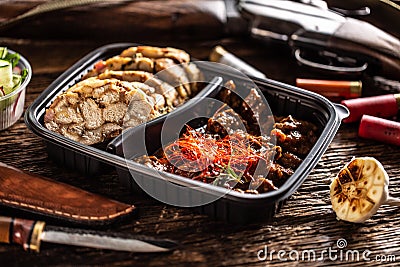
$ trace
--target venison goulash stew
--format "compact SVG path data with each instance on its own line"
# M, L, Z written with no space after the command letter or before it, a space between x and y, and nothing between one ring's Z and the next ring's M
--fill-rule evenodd
M303 161L317 140L318 128L311 122L296 119L292 116L274 116L259 108L257 103L261 100L256 90L252 89L247 97L243 100L234 93L235 86L232 82L226 84L224 89L219 92L217 99L225 103L225 107L220 109L207 121L206 125L194 129L188 126L184 130L179 139L169 144L150 156L142 156L134 160L155 169L223 187L244 193L258 194L276 190L285 183ZM257 119L262 115L269 116L271 125L267 133L261 134ZM244 131L232 126L237 113L245 127Z

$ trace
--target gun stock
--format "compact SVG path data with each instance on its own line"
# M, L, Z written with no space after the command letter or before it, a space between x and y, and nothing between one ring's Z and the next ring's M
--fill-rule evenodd
M225 3L221 0L208 0L204 1L188 0L179 0L125 1L117 0L109 1L103 0L94 1L73 1L78 3L72 4L66 0L59 0L49 1L34 0L30 1L6 1L0 4L0 32L2 36L6 36L26 38L64 38L89 39L126 40L151 40L157 38L157 41L183 39L209 39L221 37L224 32L224 24L226 20ZM52 9L47 6L51 3L53 7L58 4L59 8Z

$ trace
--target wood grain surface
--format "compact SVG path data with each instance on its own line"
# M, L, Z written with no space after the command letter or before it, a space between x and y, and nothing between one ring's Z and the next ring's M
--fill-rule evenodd
M33 10L41 12L39 15L29 16L7 26L2 32L3 36L16 36L24 38L40 38L45 36L55 38L99 38L117 39L123 36L139 37L156 40L199 39L214 37L220 37L224 31L223 26L224 14L221 10L224 2L216 0L197 1L193 0L176 0L170 1L160 0L142 1L144 0L122 1L116 0L98 1L78 6L72 6L50 12L43 12L47 9L40 6L47 1L39 0L18 0L1 2L0 17L0 31L2 23ZM67 25L67 27L60 27L60 25Z
M44 244L40 254L26 253L18 246L0 245L0 266L187 266L374 266L378 265L398 266L400 259L400 223L398 219L399 209L383 206L378 213L364 224L353 224L337 220L329 202L329 183L342 166L354 156L373 156L382 162L390 177L390 193L400 198L400 148L357 138L357 124L342 125L328 149L310 175L271 222L246 225L233 225L211 220L207 216L195 214L191 210L164 205L144 195L134 195L119 184L117 175L114 171L91 177L86 177L74 171L57 165L48 158L44 141L29 131L21 118L14 126L0 133L0 161L22 169L52 178L121 201L135 204L140 211L138 216L123 221L106 230L152 235L179 241L183 245L175 252L163 254L139 254ZM39 39L2 37L0 43L23 54L32 63L33 77L28 87L25 108L53 81L64 71L81 57L103 44L107 44L108 40L73 39L69 40ZM181 47L200 59L206 59L211 48L217 44L222 44L229 50L267 74L270 78L293 84L296 77L322 77L297 67L287 48L271 44L263 44L247 39L225 39L197 42L161 42L132 39L131 42ZM330 259L326 253L321 260L280 261L277 257L278 250L303 252L313 249L320 257L322 250L338 249L336 242L344 238L348 244L341 251L370 251L370 261ZM19 216L32 219L37 217L15 210L0 208L0 214ZM273 259L259 260L256 253L266 248L270 252L274 249ZM377 262L378 257L395 257L395 262Z

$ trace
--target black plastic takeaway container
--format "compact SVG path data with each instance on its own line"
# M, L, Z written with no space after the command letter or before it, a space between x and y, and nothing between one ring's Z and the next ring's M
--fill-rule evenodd
M139 138L156 143L164 118L160 117L152 121L131 129L108 144L108 148L83 145L51 131L44 127L43 120L45 112L57 95L78 81L98 60L107 58L119 54L123 49L136 44L126 43L108 45L97 49L80 60L53 82L33 103L27 110L25 114L25 121L29 129L46 141L49 157L66 167L76 170L84 174L94 174L104 170L105 166L116 168L122 183L132 189L133 193L143 190L135 181L140 181L150 189L156 191L168 190L168 195L172 200L181 198L186 203L208 203L194 208L203 213L207 214L214 218L234 223L246 223L271 219L288 198L297 190L317 163L329 145L340 125L342 119L348 115L348 111L344 107L332 103L322 96L292 86L268 79L262 80L254 78L253 81L265 96L274 115L292 115L297 118L313 122L318 128L319 138L303 162L281 188L275 191L256 195L244 194L237 192L225 192L223 188L207 184L164 172L157 172L143 165L132 161L133 156L123 152L123 142L125 138ZM205 68L210 84L199 94L198 98L214 97L221 86L223 80L218 76L224 76L225 80L232 79L240 86L243 77L224 73L224 68L216 67ZM170 116L178 118L185 113L189 114L196 110L196 99L190 101L173 111ZM142 135L147 131L149 135Z
M180 128L165 126L165 122L167 118L172 121L188 121L192 118L197 118L188 123L190 127L194 128L205 124L204 118L199 115L205 107L201 103L195 102L182 108L175 113L128 130L108 144L108 151L126 159L126 166L122 168L117 167L118 173L122 183L135 191L145 191L153 197L167 203L179 203L174 205L194 207L201 212L209 215L214 218L235 223L246 223L271 219L283 204L299 187L317 163L335 135L342 119L348 115L348 110L341 106L333 104L325 98L317 94L271 80L255 80L251 80L251 85L255 84L261 91L267 100L274 115L281 116L292 115L296 118L314 123L318 128L319 138L301 165L297 168L295 172L278 190L257 195L247 194L231 191L209 184L205 185L200 182L169 173L152 171L148 170L144 171L140 165L131 160L144 154L150 155L161 148L161 144L172 140L162 140L162 134L177 132ZM239 86L244 86L246 82L243 77L222 73L218 66L213 70L227 80L232 80ZM213 97L218 93L215 91L203 97ZM139 144L136 140L144 140L144 145ZM216 90L222 88L217 86Z

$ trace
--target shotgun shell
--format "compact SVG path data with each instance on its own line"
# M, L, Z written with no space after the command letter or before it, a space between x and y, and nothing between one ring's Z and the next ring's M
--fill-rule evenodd
M398 122L392 121L385 119L380 118L367 115L363 115L360 124L358 134L361 137L378 141L390 144L396 145L400 145L400 123Z
M227 51L221 46L216 46L211 52L209 57L210 61L215 62L216 62L227 65L236 69L244 73L245 74L255 77L265 79L266 77L264 74L248 64L231 53Z
M364 114L378 117L383 118L390 118L394 116L398 113L400 106L400 94L391 94L387 95L377 96L361 98L345 100L341 101L341 104L345 106L349 109L350 113L349 117L343 120L343 121L347 123L359 121Z
M328 99L336 101L345 99L356 98L361 96L362 88L362 81L338 81L322 80L308 79L304 79L296 78L296 85L301 88L318 93L328 98Z

